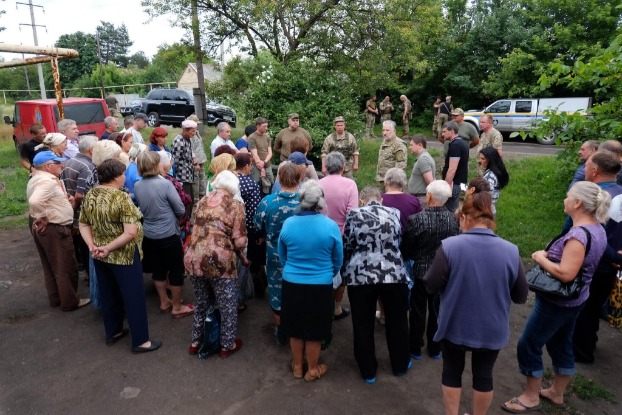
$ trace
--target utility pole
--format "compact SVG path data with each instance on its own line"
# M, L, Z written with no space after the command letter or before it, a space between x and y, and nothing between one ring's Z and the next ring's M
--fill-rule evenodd
M46 26L42 25L37 25L35 22L34 11L34 7L40 7L44 12L43 6L39 5L33 5L32 0L28 0L28 3L16 2L16 5L24 5L29 6L31 18L31 24L20 24L20 29L22 25L31 26L33 31L34 45L38 47L37 29L36 31L37 26L41 27L45 27L47 31ZM41 96L42 99L46 99L46 94L44 80L43 75L42 66L39 62L37 65Z
M195 56L198 81L198 88L193 88L193 94L195 98L195 111L203 125L203 126L207 124L207 116L206 103L205 86L203 66L203 55L200 40L200 32L198 14L198 0L191 0L191 15L192 19L191 26L193 37L194 52Z
M106 96L105 93L105 89L103 72L102 61L99 32L96 32L96 41L98 54L99 70L100 74L101 90L101 96L104 100Z

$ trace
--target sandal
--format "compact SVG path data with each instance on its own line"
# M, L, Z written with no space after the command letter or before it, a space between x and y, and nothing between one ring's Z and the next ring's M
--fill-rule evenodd
M297 366L292 360L291 367L293 375L296 379L300 379L303 378L303 365Z
M195 306L192 304L188 304L187 306L186 304L187 311L179 313L171 313L172 315L172 319L180 319L187 316L193 315L195 312Z
M312 373L312 370L308 370L305 375L304 378L305 381L310 382L319 379L327 373L328 369L327 365L325 364L318 364L315 369L315 373Z
M540 403L531 407L527 406L523 403L516 397L514 397L509 401L502 404L501 408L507 412L518 414L530 412L535 411L542 409L542 404ZM518 405L520 409L509 408L508 404Z

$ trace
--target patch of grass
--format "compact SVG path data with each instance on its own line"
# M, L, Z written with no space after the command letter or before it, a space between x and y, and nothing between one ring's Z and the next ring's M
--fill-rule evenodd
M581 399L589 401L602 400L615 403L615 395L609 390L594 381L581 374L578 374L573 377L569 390L571 392Z

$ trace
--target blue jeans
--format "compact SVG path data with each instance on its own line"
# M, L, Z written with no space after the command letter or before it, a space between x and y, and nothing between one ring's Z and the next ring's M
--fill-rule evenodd
M544 373L542 358L542 350L545 344L552 359L554 373L561 375L573 375L575 371L574 357L572 343L575 321L584 304L574 307L560 307L545 300L536 295L535 305L517 345L517 355L520 371L523 375L536 378L542 378Z

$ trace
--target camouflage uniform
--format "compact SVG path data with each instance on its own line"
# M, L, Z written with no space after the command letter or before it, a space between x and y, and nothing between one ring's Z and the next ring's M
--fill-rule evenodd
M359 154L359 149L358 144L354 136L350 132L345 131L343 136L339 137L336 132L334 132L325 138L321 151L322 157L326 157L329 152L336 151L343 155L345 159L344 176L353 179L353 173L352 168L354 161L354 156Z
M442 132L443 125L449 121L450 119L450 115L453 110L453 104L445 102L443 104L442 102L439 110L438 121L438 129L437 136L441 136Z
M375 120L376 114L371 112L367 112L367 108L370 107L374 109L376 108L376 102L371 100L366 101L366 137L375 137L373 129L374 131Z
M411 102L407 97L403 103L403 114L404 114L402 119L403 121L403 131L404 135L408 135L409 133L409 120L412 115L412 104Z
M385 104L384 100L379 104L379 108L381 115L381 121L391 120L391 112L393 111L393 107L390 101L389 102Z
M380 183L384 183L384 177L388 169L395 167L405 169L407 164L407 152L406 147L400 138L396 137L388 141L383 140L379 150L378 162L377 166L376 181Z
M498 150L502 149L503 138L501 133L497 130L495 128L491 128L488 132L483 132L480 137L480 141L476 149L476 155L484 148L489 147L493 147ZM484 171L485 170L478 165L477 169L480 176L483 176Z

